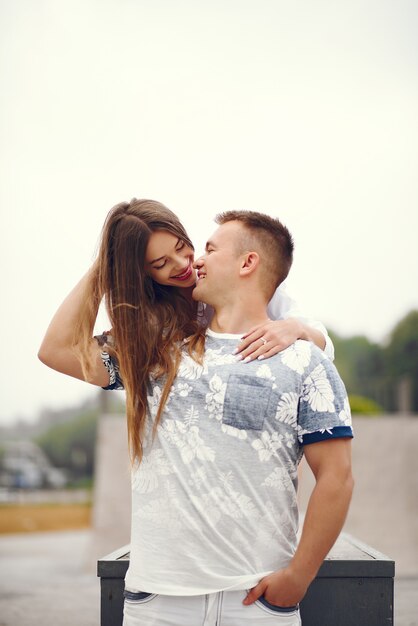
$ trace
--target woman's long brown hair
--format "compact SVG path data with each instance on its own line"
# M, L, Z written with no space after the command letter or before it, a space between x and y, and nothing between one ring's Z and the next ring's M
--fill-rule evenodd
M145 259L147 246L152 232L159 230L168 231L193 248L192 244L183 226L175 214L158 201L133 199L130 203L121 203L111 209L104 224L98 256L91 272L83 307L75 329L74 350L80 359L87 380L92 369L89 360L89 347L100 303L104 297L112 329L112 345L107 345L106 350L117 359L126 392L127 404L128 438L132 461L142 461L143 437L147 406L147 393L150 376L166 377L161 400L154 426L155 432L179 365L182 345L187 337L194 336L187 344L188 352L197 359L202 355L204 336L196 319L196 304L182 294L183 289L158 284L145 273Z

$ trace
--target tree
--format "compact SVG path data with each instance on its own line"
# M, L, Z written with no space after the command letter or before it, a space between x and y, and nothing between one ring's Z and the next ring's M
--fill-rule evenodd
M335 346L335 364L345 384L348 393L360 396L364 396L372 399L379 404L386 406L388 402L385 391L385 364L383 348L377 344L370 342L366 336L356 336L348 338L342 338L331 332L330 334Z
M404 317L394 328L390 336L389 342L385 350L385 357L387 372L396 389L402 380L409 380L411 408L414 412L418 412L418 310L413 310Z
M99 410L95 409L83 412L70 421L65 423L52 426L35 440L55 466L66 469L73 479L78 479L84 477L92 477L94 468L94 459L97 423Z

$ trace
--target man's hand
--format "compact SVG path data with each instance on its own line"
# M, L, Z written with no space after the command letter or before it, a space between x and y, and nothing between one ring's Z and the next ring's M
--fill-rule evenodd
M243 602L246 606L251 604L263 595L267 601L271 604L282 607L287 607L297 605L303 598L311 581L303 578L303 576L295 574L289 567L277 571L263 578L248 594Z

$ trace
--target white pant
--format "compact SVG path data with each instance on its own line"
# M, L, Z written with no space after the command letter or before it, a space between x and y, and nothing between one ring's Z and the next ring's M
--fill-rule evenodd
M195 596L171 596L154 594L125 592L124 613L123 626L271 626L302 626L298 607L289 610L269 605L263 598L248 606L241 604L247 593L243 591L223 591L211 594Z

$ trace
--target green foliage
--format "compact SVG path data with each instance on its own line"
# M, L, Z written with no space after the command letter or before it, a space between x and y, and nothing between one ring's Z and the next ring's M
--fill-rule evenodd
M71 490L74 489L81 489L85 490L92 491L93 487L93 476L85 476L74 480L67 485L67 488Z
M38 437L36 441L54 465L67 470L71 478L75 480L85 477L92 477L94 468L94 458L96 434L98 414L98 410L89 410L77 416L69 422L51 427L45 433Z
M377 401L382 402L379 391L381 383L385 376L385 361L383 348L377 344L371 342L364 336L356 336L345 339L339 337L334 333L330 333L334 343L335 349L335 364L346 386L348 393L372 398Z
M409 378L412 387L411 391L413 408L414 411L418 411L418 311L412 311L396 325L391 334L389 342L385 350L385 354L387 362L388 373L391 378L399 381L405 377Z
M376 415L384 413L384 409L377 403L373 400L369 398L363 396L353 395L349 395L349 400L352 414L371 415Z
M364 336L356 336L348 338L341 338L337 334L330 332L336 351L335 363L350 395L361 396L372 400L382 407L382 411L390 412L398 410L398 389L401 382L406 378L409 382L411 390L411 408L414 412L418 412L418 311L412 311L396 325L391 334L388 343L384 346L371 342Z

